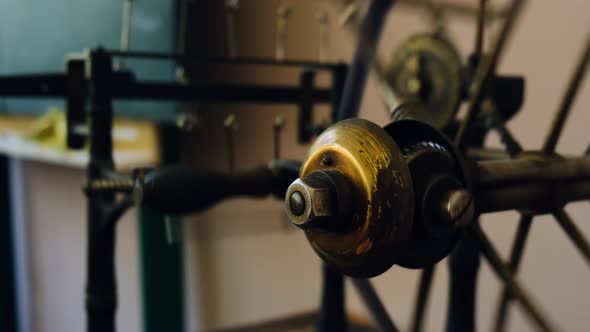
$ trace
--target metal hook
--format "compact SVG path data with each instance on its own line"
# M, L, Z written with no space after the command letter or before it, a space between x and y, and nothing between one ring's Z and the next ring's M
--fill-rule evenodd
M237 51L236 26L236 15L239 9L239 0L226 0L225 3L226 16L227 32L227 37L228 53L229 57L234 58L237 56Z
M274 153L274 157L275 161L280 159L280 136L285 124L285 119L283 115L278 115L275 119L273 125L273 133Z
M330 53L330 24L331 22L329 12L325 9L321 9L318 14L318 21L320 26L319 47L319 61L322 62L328 61Z
M238 123L234 114L230 114L225 118L223 127L226 135L228 150L228 163L229 171L233 173L235 170L235 139L234 134L238 127Z
M285 54L287 34L287 20L291 17L293 12L293 8L289 4L285 3L278 8L277 15L278 15L277 20L276 50L276 57L277 61L283 61L285 58Z
M121 51L125 52L129 50L131 30L131 24L133 4L133 0L124 0L122 22L121 28L120 47ZM119 59L115 64L118 69L124 68L124 61Z

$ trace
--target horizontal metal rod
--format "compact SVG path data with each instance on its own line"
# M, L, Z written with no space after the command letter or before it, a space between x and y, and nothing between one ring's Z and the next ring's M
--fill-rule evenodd
M467 151L467 159L472 160L480 161L501 160L506 160L511 158L509 153L507 153L505 149L501 149L479 148L469 148Z
M512 186L516 184L525 184L533 182L546 181L563 181L590 180L590 156L583 156L579 157L575 157L542 161L530 159L484 161L478 162L475 170L474 180L474 186L478 188L499 187L507 185Z
M114 87L111 92L113 97L117 99L142 99L165 100L195 100L207 102L211 102L230 103L235 102L288 103L299 103L302 99L302 88L295 86L259 85L233 85L229 84L209 85L202 85L196 84L190 85L169 83L151 82L124 84ZM320 103L332 103L332 93L330 89L314 89L312 96L313 101Z
M108 50L107 53L114 57L135 58L154 60L168 60L179 61L187 63L192 63L234 65L254 65L273 66L296 67L305 67L309 68L331 70L344 65L343 63L331 63L301 60L277 60L273 58L251 57L246 57L242 56L233 58L227 57L215 57L195 55L186 55L174 53L154 52L134 51Z
M473 17L475 20L480 12L478 6L456 2L444 1L436 1L435 5L443 11L461 16ZM432 1L418 0L397 0L401 3L399 4L409 8L413 7L421 9L432 9ZM497 19L506 16L507 12L506 8L501 8L497 9L491 7L487 8L485 14L486 19Z
M62 73L45 73L41 74L7 75L0 75L0 96L23 97L64 97L66 94L66 76Z
M548 213L569 202L590 199L590 156L563 159L555 159L543 161L535 160L509 160L487 161L478 162L471 172L473 176L473 190L476 208L479 213L484 213L511 210L526 210L536 213Z
M298 86L263 85L245 84L184 84L172 82L157 82L135 81L127 74L121 74L119 78L115 77L111 83L109 92L114 99L180 100L189 100L224 103L242 102L261 103L299 103L303 96L303 90ZM42 74L38 75L22 75L0 76L0 96L11 97L36 97L63 98L67 97L66 78L65 74ZM317 103L332 103L332 91L327 88L315 88L312 93L312 100Z
M573 202L585 200L590 200L590 181L583 181L564 184L551 184L521 185L475 192L474 199L477 213L487 213L511 210L522 210L537 214L547 213L551 213L553 209L563 205L569 202Z

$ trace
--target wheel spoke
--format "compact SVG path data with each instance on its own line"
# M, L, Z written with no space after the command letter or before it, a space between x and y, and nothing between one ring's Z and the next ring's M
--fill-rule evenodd
M542 150L547 153L553 153L561 134L564 125L574 100L585 75L590 59L590 32L587 37L583 52L578 61L563 97L558 110L552 123L551 128L547 136Z
M432 283L435 266L433 265L422 270L419 285L418 292L411 325L410 331L414 332L418 332L422 331L422 327L427 308L427 304Z
M518 270L530 228L533 217L530 215L522 215L518 225L518 227L511 252L510 260L508 266L514 275ZM495 324L493 330L493 331L500 332L505 330L506 324L508 317L508 304L511 299L509 289L504 286L501 296L496 314Z
M398 329L389 315L375 290L369 280L364 278L351 278L351 279L361 298L369 310L378 326L380 331L387 332L398 332Z
M495 71L496 66L503 51L517 19L525 2L524 0L512 0L510 9L498 36L493 45L490 57L485 58L479 66L472 87L473 88L466 116L459 129L455 141L456 145L464 151L465 145L469 141L468 136L472 125L475 120L480 108L482 102L485 96L488 85Z
M475 53L479 56L483 56L484 42L484 35L486 16L486 4L487 0L479 0L479 6L477 22L477 26L475 44Z
M545 318L546 316L540 310L537 305L514 277L508 266L503 263L498 253L480 227L478 223L470 227L470 231L475 237L479 243L481 251L484 255L495 273L502 279L505 285L514 299L518 300L524 311L538 327L541 331L556 331L552 324Z
M582 254L586 260L590 263L590 244L577 227L569 215L562 209L560 209L553 213L555 218L574 244Z

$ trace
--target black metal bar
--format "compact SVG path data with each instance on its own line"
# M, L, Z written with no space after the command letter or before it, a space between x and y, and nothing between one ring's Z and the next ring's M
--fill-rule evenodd
M479 13L479 7L466 3L451 1L436 1L436 5L440 10L461 16L464 16L476 18ZM402 0L398 0L400 4L409 8L413 8L431 10L432 5L430 1ZM506 16L507 10L504 8L488 8L485 14L486 19L497 19Z
M298 103L302 96L302 92L299 87L270 85L247 85L229 84L225 85L197 84L185 84L161 82L121 82L120 84L113 86L111 91L113 98L121 99L164 100L174 100L185 101L196 100L206 102L233 103L256 103L260 102L277 103ZM313 102L328 103L332 102L332 94L330 89L314 89L312 96Z
M318 332L339 331L344 332L348 330L348 324L345 309L345 298L344 277L340 272L324 264L322 268L323 284L321 302L316 328Z
M398 329L389 315L379 297L369 280L364 278L351 278L354 285L377 325L382 332L395 332L399 331Z
M523 214L520 219L510 255L510 259L508 266L512 273L516 274L519 268L524 249L533 217L528 214ZM493 331L501 332L505 330L508 317L508 306L511 299L509 290L504 286L499 302L496 313Z
M477 211L481 213L509 210L527 210L539 213L549 213L569 202L590 199L590 156L583 156L563 159L559 158L550 158L543 161L530 159L487 161L478 162L476 166L472 171L474 181L473 186L473 192Z
M484 161L477 163L476 176L474 176L474 186L479 189L490 188L496 188L504 186L513 186L521 184L537 183L541 181L585 181L590 180L590 156L581 156L562 159L547 160L543 162L531 159Z
M361 24L359 38L353 59L346 80L337 120L341 120L357 116L364 92L369 70L369 66L367 54L367 50L375 50L377 45L387 16L391 7L395 1L391 0L372 0L366 15Z
M543 152L550 153L554 151L571 108L580 86L585 76L590 59L590 33L588 33L583 52L574 69L573 73L559 106L559 108L552 123L551 128L548 133L543 148Z
M331 80L332 88L332 98L331 121L335 122L338 116L338 113L340 106L348 72L348 66L343 64L336 67L332 72Z
M321 70L331 70L338 66L342 66L342 63L331 63L302 60L277 60L273 58L249 57L242 56L233 58L227 57L212 57L196 55L186 55L175 53L154 52L132 51L109 50L108 53L114 57L137 58L160 60L164 60L179 61L184 64L191 63L235 65L256 65L273 66L296 67L306 67Z
M66 81L64 73L44 73L42 74L6 75L0 76L0 96L25 97L39 97L43 98L52 97L66 97Z
M541 312L537 305L517 281L514 277L508 266L503 263L497 251L481 229L477 222L469 227L470 234L478 241L480 250L486 258L492 269L504 283L507 288L514 299L518 301L527 315L537 326L540 330L548 332L556 330L546 317L548 316Z
M298 122L298 133L297 138L300 143L307 143L311 139L313 132L312 118L313 106L313 96L314 84L316 73L314 70L307 69L302 71L300 75L300 83L301 91L299 103Z
M109 194L91 193L87 196L88 227L87 258L86 307L87 317L87 332L107 332L115 330L115 313L117 305L117 296L114 261L115 231L114 225L105 224L105 206L113 202L113 195ZM101 50L91 52L90 59L91 74L90 105L88 114L90 127L89 146L89 163L87 169L87 182L101 178L104 170L113 170L112 147L112 100L105 87L109 85L112 65L111 58Z
M2 267L2 273L0 273L0 313L0 325L3 331L10 332L14 332L24 329L18 323L17 297L16 284L15 257L13 248L12 213L11 208L10 185L11 180L9 168L9 159L5 156L0 156L0 256L0 264Z
M577 227L569 215L563 209L559 209L553 213L553 215L563 229L584 257L589 264L590 262L590 244Z
M85 143L86 136L77 132L76 127L78 126L85 125L86 119L85 109L87 98L87 90L85 74L85 61L82 59L69 59L66 64L66 75L65 79L66 91L66 140L67 146L72 149L82 149Z
M446 332L468 332L476 330L476 299L477 275L479 271L480 263L480 256L477 241L472 237L464 234L456 247L450 255L449 264L450 271L449 282L448 315L446 327L445 328Z
M493 76L495 69L505 47L504 47L513 29L514 24L518 17L525 2L524 0L512 0L509 13L492 48L491 55L483 59L477 70L474 83L472 83L473 91L468 108L466 117L462 122L455 139L456 146L462 150L467 148L466 144L469 140L470 130L477 117L481 104L487 92L487 88Z
M345 308L345 277L338 271L331 268L325 263L322 268L323 281L322 296L319 313L316 324L317 332L321 332L340 331L344 332L348 331L348 321ZM336 121L339 108L341 102L344 85L348 70L348 66L342 65L335 68L332 72L332 103L331 118L332 122Z
M421 273L414 311L412 317L412 321L410 331L414 332L418 332L422 331L423 324L427 309L427 304L430 291L432 283L433 276L435 269L435 265L422 269Z
M207 102L233 103L240 102L245 103L249 102L254 103L298 103L302 97L302 89L297 86L262 85L224 84L186 84L166 82L134 81L129 74L112 74L105 87L113 99L175 100L187 101L196 100ZM0 76L0 96L15 97L68 97L70 93L68 89L69 80L65 74L43 74L39 75L28 75ZM331 88L315 88L311 93L311 101L318 103L332 103L334 98ZM86 80L84 83L89 84Z

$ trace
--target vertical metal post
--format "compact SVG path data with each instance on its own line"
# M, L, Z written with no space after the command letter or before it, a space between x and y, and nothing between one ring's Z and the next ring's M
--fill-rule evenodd
M479 251L476 239L470 236L463 235L459 243L450 256L449 264L450 270L450 277L448 315L446 327L446 332L476 331L475 320L476 293L477 283L477 274L479 270L480 262L480 258Z
M343 275L339 272L324 264L322 269L323 283L321 304L316 327L318 332L331 331L340 331L344 332L348 330L348 326L345 309L345 303L344 280Z
M338 121L338 112L340 107L343 94L344 87L346 82L348 71L348 65L344 64L340 64L332 69L331 74L331 83L332 87L331 91L332 95L331 114L331 118L332 122Z
M9 194L9 178L8 161L5 156L0 156L0 266L2 266L2 273L0 273L0 312L0 326L4 332L17 332L17 321L15 281L14 261L11 224L11 206Z
M427 306L428 298L430 292L432 281L435 268L435 265L433 265L423 269L421 272L418 291L411 324L409 331L415 332L419 332L423 330L423 325L427 310Z
M300 74L300 78L301 98L299 102L298 123L298 141L301 143L307 143L313 135L313 126L311 126L312 115L314 104L313 96L316 71L312 69L306 68Z
M87 248L87 272L86 295L87 331L106 332L115 330L115 313L117 305L117 295L115 275L114 258L115 233L114 224L106 225L105 220L105 207L114 201L112 194L94 193L89 193L87 197L87 231L88 235ZM89 163L87 167L87 181L96 180L102 178L104 171L113 169L114 165L112 155L112 101L108 89L110 79L112 72L112 59L103 49L92 50L89 57L90 77L90 101L88 116L90 128L89 135Z
M184 276L182 256L183 247L180 241L170 243L166 237L165 216L161 214L146 208L139 208L138 215L139 220L142 297L143 328L145 332L165 331L176 332L184 331ZM178 159L178 129L169 125L161 125L161 138L162 159L164 164L176 163Z
M447 332L475 331L477 278L480 266L480 251L476 240L468 234L463 233L456 247L451 253L449 259L449 290L447 320L445 329ZM474 147L482 147L488 131L487 129L480 129L474 131L470 137L469 146ZM473 222L479 223L479 219L475 217Z
M316 328L318 332L331 331L339 331L346 332L348 329L348 321L346 316L345 303L344 275L324 264L322 267L322 278L323 280L322 297ZM333 69L331 78L332 82L332 109L331 113L333 122L337 120L337 113L340 105L348 68L346 64L341 64ZM303 77L310 74L302 74Z

